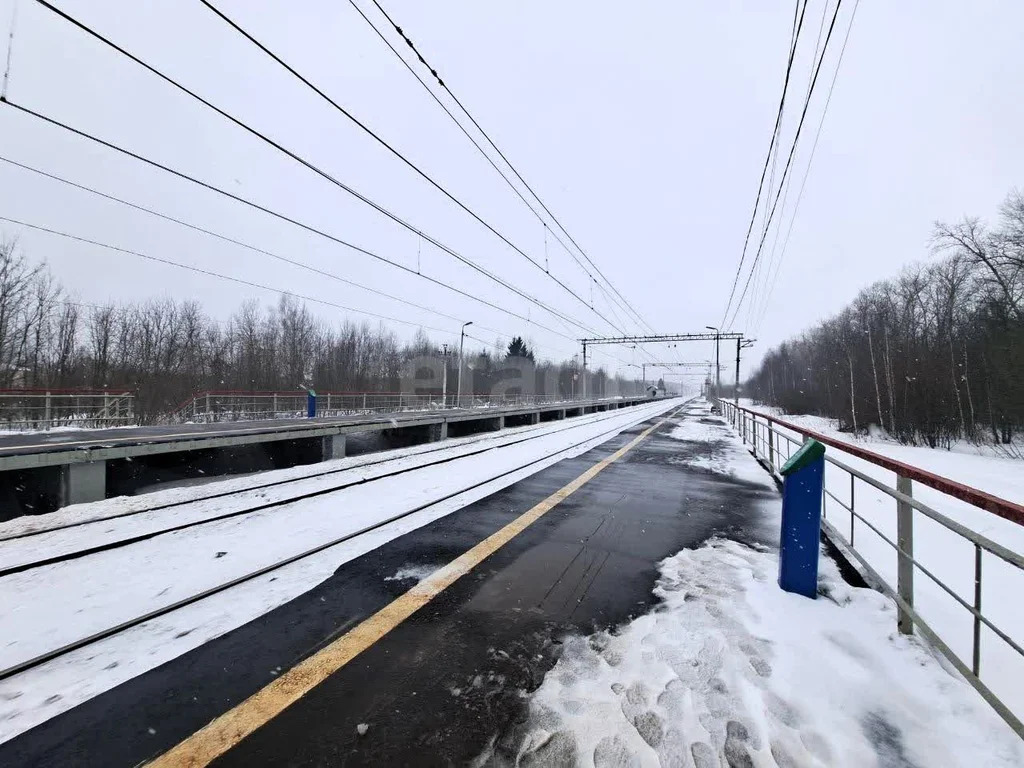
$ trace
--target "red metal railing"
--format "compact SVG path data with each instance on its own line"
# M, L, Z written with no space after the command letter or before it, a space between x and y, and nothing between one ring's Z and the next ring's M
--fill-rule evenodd
M719 406L755 457L775 475L802 441L811 438L837 450L826 454L822 531L848 558L859 564L869 581L896 602L899 632L910 635L916 627L1023 739L1024 735L1024 698L1014 704L1004 701L1010 691L999 673L982 678L982 628L987 629L1004 644L1004 662L1018 667L1024 663L1020 626L1016 637L996 624L982 610L984 556L993 556L1013 568L1003 572L1003 578L1018 577L1010 591L1024 585L1024 556L913 497L914 482L1024 527L1024 507L981 490L773 416L720 399ZM921 533L915 546L915 512L970 544L973 554L973 595L962 595L951 585L959 579L948 562L949 555L940 543L935 551L922 550ZM928 612L939 607L930 594L922 607L915 585L915 572L927 577L927 581L971 616L973 627L970 659L962 658L947 641L956 633L956 622L944 617L942 626L933 626L937 615ZM896 487L846 463L839 452L896 474ZM886 505L871 504L870 493L880 493L876 502L887 497L895 502L895 535L891 532L893 520L886 512ZM871 544L881 542L896 556L895 568L880 553L871 554ZM849 519L848 533L839 529L836 513ZM862 540L866 532L874 536L866 549ZM1015 539L1010 531L1002 532L1008 542ZM931 566L922 563L922 557L933 559ZM869 495L867 508L863 507L865 492ZM1003 688L999 696L991 686Z
M811 438L907 478L971 504L1020 525L1024 525L1024 506L998 497L986 492L891 458L848 442L842 441L774 416L729 403L729 407L751 415L754 420L761 419L770 424L776 424L803 436Z

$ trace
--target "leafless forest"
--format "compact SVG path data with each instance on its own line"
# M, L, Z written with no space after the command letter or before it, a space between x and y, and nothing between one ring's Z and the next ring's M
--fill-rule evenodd
M410 368L414 359L438 354L441 345L421 331L407 344L385 327L345 321L334 327L314 316L300 301L283 294L276 306L267 307L255 301L245 302L225 323L210 317L197 302L158 298L127 304L89 305L74 299L45 264L23 253L15 241L0 239L0 388L106 388L137 391L140 416L145 422L171 410L198 390L292 391L307 383L321 391L344 392L400 391L404 377L417 376ZM466 340L466 363L474 390L487 393L505 374L508 358L525 354L532 360L535 354L520 340L508 345L498 340L490 347ZM538 361L534 391L570 395L574 388L574 362ZM639 391L640 384L630 379L612 378L602 369L590 372L588 387L593 395ZM448 344L449 392L454 391L456 364L454 345ZM435 387L417 385L418 392L442 391L438 380Z
M875 424L903 442L941 446L959 438L1013 447L1015 434L1024 428L1024 194L1018 191L1007 196L994 223L968 217L955 224L936 223L932 239L933 259L904 270L898 277L867 287L845 310L796 339L772 349L748 384L752 397L794 413L812 413L839 419L842 428L858 431Z

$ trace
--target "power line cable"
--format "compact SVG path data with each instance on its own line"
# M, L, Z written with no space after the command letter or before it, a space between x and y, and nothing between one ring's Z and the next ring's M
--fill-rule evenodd
M0 161L21 169L113 202L173 223L200 233L300 268L332 279L452 321L461 323L462 319L433 308L411 301L314 266L264 249L153 209L110 194L43 170L0 155ZM501 334L501 331L481 325L480 327L489 332Z
M433 327L403 319L346 306L333 302L269 286L242 278L228 275L203 268L102 242L6 216L0 215L0 221L35 230L78 242L103 248L135 257L235 283L319 304L346 311L365 315L379 319L426 329L449 335L459 335L449 330Z
M350 112L280 57L259 40L207 0L198 0L202 4L230 27L269 57L391 153L507 245L540 270L578 300L587 305L584 299L577 294L563 282L546 270L539 262L529 255L442 186L435 180ZM608 319L596 311L591 303L588 307L606 322L615 327ZM46 5L45 0L36 0Z
M747 327L752 328L751 319L758 314L754 308L758 303L758 292L763 302L765 293L771 278L772 268L775 263L776 252L782 225L780 221L776 227L772 248L767 267L764 272L764 281L754 280L754 292L748 305L747 322ZM805 98L809 95L814 65L819 59L819 54L821 47L821 40L829 10L830 0L825 0L822 6L822 11L814 51L810 60L812 65L807 80L807 86ZM791 177L787 177L782 199L782 210L785 211L791 185ZM778 157L778 144L777 142L775 157L776 162ZM754 327L754 336L758 329ZM758 278L762 277L759 270ZM794 14L794 28L796 23ZM772 183L768 189L772 189ZM758 328L760 323L756 323Z
M323 230L206 182L115 144L7 99L0 103L54 126L184 180L329 240L439 286L484 305L573 342L575 338L534 321L524 315L425 274L419 273L413 269L360 246L333 235Z
M519 172L480 124L426 60L403 30L377 1L373 0L374 4L422 63L463 112L548 215L553 222L558 226L591 267L634 315L640 324L645 326L653 333L652 328L604 274ZM383 35L355 2L355 0L349 0L351 4L409 70L474 144L498 171L498 168L455 117ZM567 246L559 239L566 252L575 257ZM507 182L511 185L511 181L502 173Z
M826 37L821 58L815 68L810 90L808 92L794 138L787 159L783 174L783 183L789 172L816 83L821 70L821 66L831 38L842 2L842 0L838 0ZM750 271L742 293L727 327L731 327L749 288L753 271L753 266ZM780 184L769 215L769 223L774 216L784 184ZM754 258L755 266L760 258L767 233L766 231L760 242Z
M350 0L350 4L378 37L391 51L398 60L448 116L475 148L478 152L499 175L513 192L533 214L544 228L545 236L550 229L542 216L526 198L505 172L493 159L448 107L427 84L419 74L405 59L377 26L354 1ZM564 242L557 232L552 230L551 233L564 250L588 276L592 277L587 268ZM603 284L599 283L600 290L614 301L614 297ZM545 263L546 271L548 266L546 258Z
M471 268L520 296L582 329L586 327L506 281L422 231L407 221L282 145L197 94L76 19L44 0L34 0L39 4L145 69L262 141L373 208L401 226L418 235ZM582 303L586 305L586 301L567 288Z
M820 137L825 119L853 25L860 0L856 0L853 9L841 49L838 57L836 66L819 122L807 165L805 169L800 188L793 210L782 247L779 259L771 276L767 294L764 299L759 317L756 324L759 328L766 313L778 276L785 254L809 173Z
M796 31L792 38L792 44L789 51L782 92L769 147L759 182L755 203L741 253L741 258L737 267L726 308L722 320L723 325L732 305L733 300L745 260L745 256L760 203L761 196L765 179L780 129L795 53L803 23L808 0L803 0L803 4L800 14Z

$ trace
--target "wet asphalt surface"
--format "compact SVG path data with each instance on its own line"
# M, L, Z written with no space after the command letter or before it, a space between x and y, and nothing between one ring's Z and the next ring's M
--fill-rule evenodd
M772 541L759 503L774 494L737 480L684 465L687 456L709 456L716 444L675 440L667 435L680 419L702 418L695 408L674 418L353 661L214 763L219 766L435 766L466 765L489 749L497 757L518 747L511 736L528 711L524 693L535 689L557 659L565 635L612 628L651 608L658 560L717 535L748 542ZM318 587L256 620L97 697L0 746L0 766L133 766L155 757L267 684L273 677L324 646L410 588L416 581L388 579L402 569L436 567L449 562L619 448L652 423L647 421L577 458L569 459L344 565Z

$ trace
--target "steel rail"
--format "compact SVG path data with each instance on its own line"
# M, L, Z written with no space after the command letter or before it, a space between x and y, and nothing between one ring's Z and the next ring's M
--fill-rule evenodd
M309 492L150 531L65 553L6 567L0 567L0 578L44 566L68 561L148 540L158 536L283 506L385 479L534 440L610 419L615 416L605 416L553 430L532 434L456 455L422 463L373 476L364 476L350 481ZM327 476L361 469L403 459L405 456L385 458L351 467L339 468L312 475L272 482L258 486L213 494L196 499L185 500L123 513L119 515L80 522L21 535L15 538L25 538L86 525L103 524L130 516L232 496L236 496L266 488L319 479ZM440 448L413 454L413 458L443 450L452 450L463 446L444 446Z
M459 496L562 454L570 452L582 446L621 431L625 427L616 427L517 466L481 481L364 527L356 531L345 534L283 559L151 611L37 655L28 659L0 670L0 682L18 674L157 618L161 617L291 564L309 557ZM684 403L672 413L677 413L688 403Z

